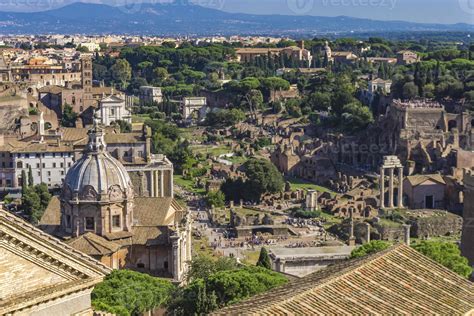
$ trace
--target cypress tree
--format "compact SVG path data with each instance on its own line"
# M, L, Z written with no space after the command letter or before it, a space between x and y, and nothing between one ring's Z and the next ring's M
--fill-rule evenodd
M258 261L256 265L267 269L271 269L271 262L267 251L265 247L262 247L260 253L260 255Z
M28 173L28 185L29 187L33 187L34 185L34 180L31 166L29 166Z
M21 175L22 183L21 188L22 186L22 194L23 196L26 192L28 187L28 182L27 175L25 171L26 170L22 170Z

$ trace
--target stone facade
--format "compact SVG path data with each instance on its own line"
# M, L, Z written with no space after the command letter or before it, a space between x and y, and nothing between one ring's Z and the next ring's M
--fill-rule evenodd
M111 270L104 265L83 254L42 232L6 211L0 210L0 295L1 299L0 310L0 315L13 315L24 316L28 315L41 316L79 315L92 316L91 297L90 295L95 285L100 282Z

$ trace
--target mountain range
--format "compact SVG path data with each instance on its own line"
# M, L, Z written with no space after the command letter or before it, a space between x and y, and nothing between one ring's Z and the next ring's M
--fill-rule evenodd
M297 34L304 35L358 33L403 32L432 31L440 32L449 31L474 31L474 25L468 24L428 24L400 21L380 21L342 16L334 17L278 15L259 15L236 13L229 13L184 2L151 4L138 2L127 6L110 6L102 4L82 3L74 3L60 8L38 12L0 12L0 34L129 34L177 36L182 35L293 35Z

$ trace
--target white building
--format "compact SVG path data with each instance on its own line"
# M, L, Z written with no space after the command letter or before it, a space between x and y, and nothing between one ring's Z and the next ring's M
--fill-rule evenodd
M60 188L68 170L74 162L74 155L72 147L68 146L48 146L48 144L40 143L32 143L25 147L16 150L11 153L13 161L15 176L13 186L21 186L22 180L22 171L25 171L26 175L28 175L29 168L31 168L34 182L34 184L46 183L49 188Z
M142 86L140 87L139 98L140 106L149 105L156 103L158 104L163 102L163 97L162 92L160 87L146 86Z
M125 100L118 96L114 95L109 96L105 97L99 101L99 108L97 111L97 115L101 124L105 126L110 126L114 122L119 120L131 123L131 111L127 108Z
M378 78L368 82L368 90L370 94L373 94L379 91L385 94L390 94L391 90L392 81L390 80L385 80Z

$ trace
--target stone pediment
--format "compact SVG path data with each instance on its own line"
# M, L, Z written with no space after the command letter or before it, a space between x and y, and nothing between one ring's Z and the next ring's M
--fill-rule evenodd
M28 223L4 210L0 210L0 315L24 311L36 305L48 302L63 296L68 295L91 288L100 281L110 272L109 268L45 233L35 228Z

